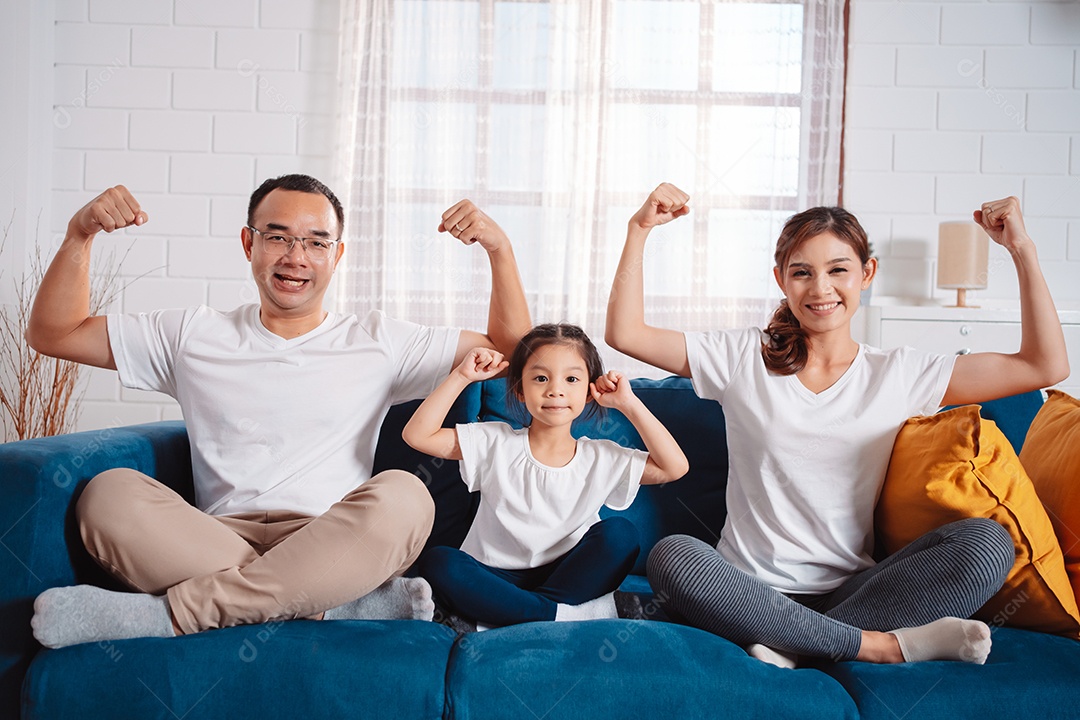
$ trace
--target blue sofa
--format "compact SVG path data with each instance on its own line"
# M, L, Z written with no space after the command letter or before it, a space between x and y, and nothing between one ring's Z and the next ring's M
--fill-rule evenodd
M165 422L0 445L0 573L1 577L0 716L15 718L147 718L294 717L495 718L696 717L723 718L905 718L1010 717L1022 712L1042 719L1080 716L1080 642L1011 628L994 628L993 651L985 667L953 663L883 666L844 661L785 671L755 660L734 644L699 630L664 621L641 574L647 549L661 536L680 531L712 541L723 523L727 459L722 409L695 396L687 380L672 378L660 381L636 380L635 390L681 442L692 464L688 477L667 486L644 488L627 515L643 535L643 554L624 588L641 592L649 619L528 624L459 636L442 624L414 621L292 621L219 630L181 638L125 640L47 650L37 645L30 632L33 597L48 587L87 582L117 587L87 556L73 524L73 505L87 480L108 467L133 466L191 497L189 449L183 423ZM384 423L376 468L401 467L415 471L430 488L438 510L431 543L460 543L475 510L475 500L460 481L456 465L411 452L400 440L400 430L415 404L394 407ZM453 419L507 419L501 380L469 389L454 408ZM985 405L1017 444L1038 407L1029 397ZM577 431L639 445L638 435L617 412L579 425Z

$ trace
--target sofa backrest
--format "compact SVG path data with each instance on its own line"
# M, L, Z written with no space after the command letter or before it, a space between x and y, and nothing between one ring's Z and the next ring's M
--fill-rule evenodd
M82 582L117 588L117 584L92 561L82 544L74 520L74 506L87 481L99 472L116 467L131 467L150 475L191 501L193 497L190 450L185 428L182 422L159 422L0 445L0 577L0 639L0 717L17 717L20 686L27 667L39 647L30 632L33 599L46 588ZM650 547L662 536L682 532L715 543L725 517L724 497L728 457L723 413L717 403L698 399L687 379L632 380L635 392L676 437L690 461L690 473L669 485L642 488L633 506L623 513L637 525L642 535L642 553L634 572L641 573ZM374 469L399 468L414 471L428 486L436 503L435 527L429 544L460 545L471 523L478 499L466 490L455 462L441 461L411 450L401 439L401 431L418 402L393 407L383 424ZM517 421L506 409L504 381L490 381L465 390L445 424L483 420ZM1018 449L1028 426L1042 402L1041 394L1036 392L983 404L982 416L995 420ZM575 434L610 439L631 446L644 447L629 422L617 412L608 411L606 417L580 421L574 429Z

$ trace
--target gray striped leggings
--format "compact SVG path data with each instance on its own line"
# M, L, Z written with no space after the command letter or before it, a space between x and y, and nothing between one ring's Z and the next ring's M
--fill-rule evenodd
M667 611L674 617L743 646L756 643L801 655L846 660L855 659L861 646L861 630L885 631L922 625L947 616L968 618L1001 587L1015 560L1014 544L1006 531L995 521L971 517L931 531L877 565L853 576L835 590L824 595L789 597L726 562L713 547L691 536L679 535L663 538L650 553L647 565L648 578Z

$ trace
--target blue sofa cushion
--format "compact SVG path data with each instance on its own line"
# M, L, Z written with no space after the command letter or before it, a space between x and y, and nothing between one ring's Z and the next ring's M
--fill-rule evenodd
M822 663L821 669L841 682L857 705L861 717L867 720L895 720L899 718L918 718L922 720L952 720L958 718L1028 717L1037 719L1077 717L1077 699L1080 695L1080 647L1075 640L1018 629L994 627L991 653L985 666L956 662L930 662L896 665L881 665L860 662Z
M616 514L625 516L636 525L642 538L642 549L632 572L643 576L648 553L659 539L668 535L680 533L693 535L711 544L718 542L726 512L725 493L728 463L724 418L719 404L701 400L694 394L689 378L670 377L660 380L636 379L631 382L634 391L675 437L684 439L681 446L689 461L690 471L684 478L666 485L642 487L633 505L625 511L617 513L605 508L600 514L604 517ZM581 415L571 429L575 436L612 440L624 446L644 449L644 444L631 423L619 411L607 410L603 417ZM520 428L522 418L508 406L506 399L506 382L501 380L484 382L480 418L484 421L503 421Z
M818 670L782 670L752 658L734 644L698 629L651 621L600 620L584 622L528 623L464 636L454 647L448 671L448 709L455 720L498 718L532 720L615 718L722 718L731 717L843 719L857 717L855 705L839 683Z
M445 671L455 634L440 624L416 621L291 621L215 630L180 638L132 640L85 644L40 652L30 666L23 691L23 720L69 717L96 718L314 718L383 717L391 707L395 717L441 718L445 699Z

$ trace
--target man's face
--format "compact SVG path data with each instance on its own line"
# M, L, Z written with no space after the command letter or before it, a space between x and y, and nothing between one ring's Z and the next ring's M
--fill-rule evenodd
M275 189L266 196L255 210L251 224L259 233L244 228L241 236L246 255L251 263L253 276L258 286L263 309L276 315L297 316L322 312L322 301L334 271L344 249L341 243L334 244L329 258L321 259L312 256L297 242L286 252L265 240L266 235L275 235L338 240L340 230L334 210L328 199L321 194Z

